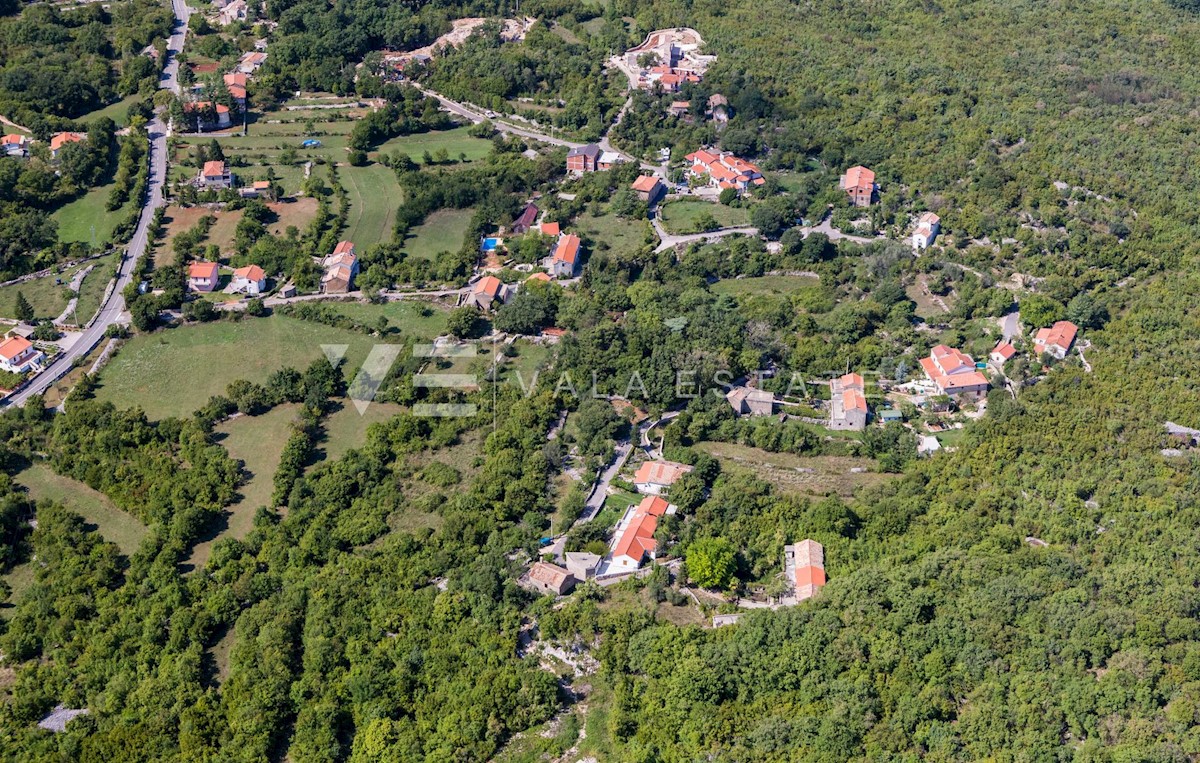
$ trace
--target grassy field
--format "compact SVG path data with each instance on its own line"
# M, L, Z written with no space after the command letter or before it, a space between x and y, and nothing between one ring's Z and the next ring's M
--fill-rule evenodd
M464 126L450 130L415 134L394 138L379 146L373 154L385 153L390 154L405 153L413 160L419 163L423 163L423 155L427 151L432 155L444 148L452 160L458 161L461 155L465 155L467 161L475 161L488 155L493 147L490 140L471 137L468 133L470 127Z
M114 183L109 183L92 189L79 198L64 205L54 212L51 217L58 225L59 240L65 242L81 242L99 245L109 241L116 224L127 216L133 208L132 202L128 202L118 210L109 212L105 207Z
M499 378L500 383L520 386L522 389L527 388L533 383L535 374L550 356L550 348L525 341L518 341L512 346L517 352L516 356L506 358L500 367Z
M456 251L462 246L467 229L474 212L470 209L459 210L443 209L435 212L429 216L423 224L413 229L404 242L404 247L410 256L431 260L441 251Z
M104 495L80 482L57 474L44 464L36 464L17 475L16 481L28 490L30 497L38 501L47 500L57 502L81 516L107 540L117 545L123 554L130 555L137 549L147 533L147 529L137 519L118 508Z
M79 290L75 311L78 321L81 325L85 323L98 311L105 292L109 283L115 274L117 262L117 256L113 254L91 261L95 266L92 270L84 279Z
M95 120L106 117L112 119L120 128L128 125L127 113L130 106L141 98L135 94L82 116L77 120L84 124L89 124Z
M68 302L66 286L70 279L70 271L0 288L0 316L8 318L16 318L16 301L18 292L33 306L35 318L54 318L59 315ZM55 284L56 279L62 280L62 284Z
M655 241L648 221L622 219L611 213L598 217L585 213L577 217L572 227L580 234L589 239L593 247L602 250L606 248L619 255L627 255L635 253L645 245L648 239Z
M413 301L395 301L378 304L359 302L331 302L325 303L332 309L356 321L374 326L380 317L387 318L390 329L397 329L401 336L411 336L423 339L431 339L445 334L449 311L446 307L415 300Z
M615 527L629 506L639 503L644 496L614 488L615 492L607 495L600 510L592 521L610 530Z
M216 542L223 537L245 538L252 528L255 513L260 506L269 506L273 487L273 478L281 457L282 449L290 434L292 422L297 418L299 405L286 404L278 406L259 416L241 416L224 422L215 428L217 439L235 460L241 461L244 482L238 489L239 496L227 509L223 521L218 523L205 539L195 545L187 564L192 570L201 569L206 563Z
M367 429L371 424L388 420L400 413L408 410L406 406L390 403L372 402L360 416L352 400L346 399L341 401L341 407L326 417L323 422L323 435L318 444L318 460L335 460L340 458L350 449L363 447L367 441Z
M805 289L820 288L820 279L806 276L763 276L758 277L722 280L712 285L711 290L715 293L740 297L761 295L772 296L788 296Z
M151 419L186 415L203 406L211 396L223 393L230 382L242 378L263 384L271 372L289 366L302 370L322 354L321 344L349 345L343 367L351 377L373 344L380 340L358 333L280 316L236 322L224 321L182 327L134 337L116 355L100 375L101 386L96 395L123 408L141 406Z
M216 218L201 246L216 244L224 256L232 252L237 225L243 214L241 210L228 211L207 209L203 207L186 207L168 206L164 219L164 234L154 247L154 260L156 267L174 262L173 241L176 236L192 227L206 214ZM302 198L289 202L272 202L267 205L275 214L277 219L267 225L268 231L275 235L282 235L290 225L302 230L316 214L317 204L315 199Z
M8 619L16 608L12 603L18 601L34 582L35 574L34 562L30 561L13 567L7 574L0 575L0 579L9 585L11 592L8 604L0 603L0 618ZM0 668L0 697L3 697L4 668Z
M852 474L851 468L875 469L875 463L872 459L841 456L825 456L803 457L785 453L774 453L746 446L715 442L702 442L698 447L719 459L725 464L749 470L758 477L775 485L783 491L813 496L837 495L846 498L851 497L857 488L883 483L893 476L872 471Z
M697 200L686 199L671 202L662 206L660 210L664 227L671 233L683 234L698 232L696 221L706 212L716 220L720 227L740 227L749 225L749 210L727 206L721 204Z
M378 164L362 167L339 167L339 177L350 198L350 206L345 237L360 247L392 241L396 209L402 199L402 193L393 170Z

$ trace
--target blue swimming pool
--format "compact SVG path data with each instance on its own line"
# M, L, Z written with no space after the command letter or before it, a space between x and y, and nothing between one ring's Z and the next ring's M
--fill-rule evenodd
M493 251L499 247L501 243L501 239L494 237L489 237L484 239L482 247L482 251L489 252Z

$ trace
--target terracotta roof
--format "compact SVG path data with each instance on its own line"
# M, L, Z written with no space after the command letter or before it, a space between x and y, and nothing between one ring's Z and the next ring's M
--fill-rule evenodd
M670 106L671 109L686 109L690 108L690 101L673 101Z
M7 361L11 361L32 348L32 344L24 338L19 336L12 336L0 343L0 357Z
M493 299L497 297L503 285L499 279L493 276L486 276L474 284L472 291L476 294L486 294Z
M795 584L798 589L808 586L820 587L826 584L826 576L824 565L823 546L814 540L807 539L794 545L795 559Z
M215 105L209 101L198 101L184 104L183 109L187 114L198 110L202 110L212 106L217 114L229 114L230 108L220 103Z
M12 133L6 134L0 140L0 145L23 145L28 139L23 135Z
M633 182L632 187L635 191L650 193L659 185L659 179L652 175L642 175Z
M843 389L853 389L864 390L864 381L861 375L852 372L844 375L838 379Z
M542 329L541 334L546 336L555 337L561 337L566 334L566 330L561 328L553 327Z
M557 222L543 222L540 227L540 231L542 235L551 236L559 236L561 232L560 224Z
M51 151L56 151L63 146L69 143L81 142L87 139L86 134L77 132L61 132L53 135L49 143Z
M1035 345L1056 347L1065 352L1069 350L1076 337L1078 329L1074 324L1068 321L1059 321L1048 328L1043 328L1038 331L1034 341Z
M265 271L260 267L253 264L234 270L235 277L257 282L265 279Z
M194 262L189 265L188 274L189 279L196 279L215 280L218 276L219 269L217 263L205 261Z
M338 242L333 252L334 255L341 254L354 254L354 245L352 242L343 240Z
M668 502L661 498L653 496L646 496L634 511L627 526L616 541L613 553L614 557L627 556L638 561L642 560L646 555L654 552L656 545L653 535L657 527L657 517L664 515L669 507Z
M856 410L866 412L868 408L865 398L860 390L854 389L849 389L844 391L842 397L844 410L849 411Z
M223 81L228 86L237 85L244 88L248 83L248 77L245 73L239 72L230 72L223 75Z
M568 234L560 238L553 255L553 259L564 262L573 266L577 263L581 244L579 237L573 234Z
M636 510L650 514L656 517L665 515L671 505L664 499L657 496L646 496L639 504Z
M335 264L327 270L322 279L323 281L342 280L348 283L352 278L352 272L350 266L343 264Z
M209 161L204 164L202 173L204 177L223 177L226 173L226 165L224 161Z
M1015 348L1010 344L1006 342L1000 342L992 351L992 353L1000 355L1004 360L1010 359L1016 352Z
M528 278L527 281L550 282L552 279L547 273L543 272L538 272Z
M856 166L847 170L843 178L844 188L873 188L875 180L875 173L869 169L862 166Z
M529 575L530 579L559 590L568 579L573 577L572 573L565 569L556 565L544 562L537 562L530 568Z
M644 461L635 474L634 483L646 483L667 486L675 483L682 475L692 471L693 466L667 461Z
M932 225L940 223L940 217L932 212L925 212L920 215L917 222L922 225L927 225L931 227Z
M271 185L270 180L262 180L258 181L254 181L251 186L256 190L266 190L270 189Z

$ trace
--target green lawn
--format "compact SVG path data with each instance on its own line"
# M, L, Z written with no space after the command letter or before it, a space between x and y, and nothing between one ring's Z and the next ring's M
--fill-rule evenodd
M517 352L516 356L508 357L500 367L499 379L501 384L509 384L514 385L523 390L529 388L540 368L550 356L550 348L542 345L535 344L525 341L517 341L513 346Z
M59 240L65 242L80 242L101 245L110 240L116 224L127 216L133 208L133 202L128 202L118 210L109 212L105 207L114 183L109 183L91 189L79 198L64 205L54 212L51 217L58 225Z
M655 242L649 223L645 220L632 220L624 219L610 213L597 217L588 212L578 216L571 227L579 234L589 239L593 247L598 250L607 249L618 255L631 255L646 245L648 239Z
M600 510L592 521L610 530L615 527L629 506L639 503L644 496L634 493L630 493L622 490L618 490L607 496Z
M98 310L107 287L114 275L117 262L117 255L109 255L91 262L96 265L91 272L85 277L79 291L75 312L80 325L85 324Z
M396 301L379 304L355 302L327 302L328 307L358 322L374 326L381 316L387 318L390 330L397 330L401 336L413 336L423 339L431 339L445 334L449 311L443 307L414 300L412 301Z
M413 229L404 242L405 249L411 256L431 260L441 251L457 251L463 244L463 240L473 215L473 210L469 209L458 210L450 209L441 209L428 216L423 224Z
M223 394L230 382L242 378L263 384L271 372L289 366L302 370L323 354L322 344L349 345L343 367L351 378L372 345L380 340L366 335L281 316L246 320L235 323L224 320L138 335L125 344L101 374L97 396L122 408L140 406L151 419L187 415L201 407L214 395Z
M0 317L16 318L16 303L18 291L34 307L35 318L56 318L66 306L68 299L66 285L69 281L69 273L62 273L0 288ZM60 279L62 284L55 284L56 279Z
M50 500L60 504L83 517L86 522L94 526L105 539L117 545L123 554L130 555L137 549L147 533L146 527L133 517L115 506L108 497L80 482L57 474L44 464L36 464L17 475L16 481L27 489L31 497L37 501Z
M367 429L371 424L388 420L400 413L406 411L407 407L392 403L370 403L361 416L351 399L341 400L341 407L326 417L322 423L324 434L318 446L324 460L335 460L341 458L349 449L362 447L367 441Z
M360 248L393 240L396 208L402 201L402 193L393 170L378 164L363 167L344 166L339 168L339 178L349 195L351 201L345 236Z
M787 296L806 289L820 288L820 279L804 276L764 276L738 279L726 279L713 284L711 289L714 293L731 295L737 297L761 295L770 296Z
M8 599L9 604L0 603L0 616L7 620L15 610L15 604L34 582L35 576L34 562L30 561L13 567L7 574L0 575L0 579L9 585L11 593ZM4 692L0 692L1 697Z
M134 94L102 108L81 116L78 121L84 124L89 124L99 118L108 117L121 128L128 125L127 113L130 106L141 99L138 95Z
M716 203L690 199L671 202L662 206L660 210L664 226L669 232L682 234L698 232L696 224L699 217L706 212L716 220L720 227L740 227L749 225L749 210L727 206Z
M394 138L379 146L373 154L384 153L392 154L399 152L406 153L410 158L419 163L423 162L424 152L428 151L431 155L444 148L451 159L457 161L464 153L467 161L473 161L486 157L491 151L492 145L489 140L471 137L468 133L470 127L462 126L451 130L416 134Z

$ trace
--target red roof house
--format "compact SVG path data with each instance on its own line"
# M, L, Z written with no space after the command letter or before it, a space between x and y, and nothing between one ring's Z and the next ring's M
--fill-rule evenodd
M871 204L878 187L875 181L875 172L863 166L856 166L849 169L840 179L840 187L847 192L853 204L860 207L865 207Z
M634 484L639 493L650 495L661 495L683 475L692 471L693 467L689 465L666 461L646 461L641 464L634 476Z
M933 382L940 393L952 396L963 394L979 397L986 393L989 383L986 377L975 368L974 362L970 357L958 350L942 345L937 345L932 349L929 357L921 359L922 368L929 379Z
M1065 358L1075 340L1078 330L1075 324L1065 320L1056 322L1052 327L1039 329L1034 338L1034 349L1038 356L1047 353L1061 360Z
M188 271L188 288L193 291L208 293L214 290L219 282L219 269L217 263L204 261L190 263Z

